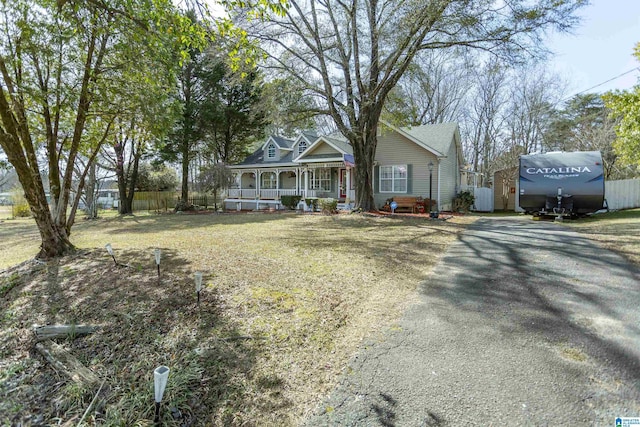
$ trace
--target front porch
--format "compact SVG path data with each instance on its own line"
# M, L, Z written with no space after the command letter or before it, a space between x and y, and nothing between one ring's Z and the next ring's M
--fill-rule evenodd
M352 179L352 170L339 161L331 164L311 164L290 168L271 168L236 170L235 184L229 189L225 203L232 204L228 208L239 210L258 210L264 207L274 207L278 209L284 209L280 201L283 196L301 196L303 200L314 198L333 198L343 205L348 204L355 199L355 192ZM305 202L303 209L308 208Z

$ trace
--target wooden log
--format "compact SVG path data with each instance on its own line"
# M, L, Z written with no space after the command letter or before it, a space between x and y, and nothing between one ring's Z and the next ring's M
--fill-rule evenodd
M36 337L36 341L41 341L56 338L66 338L70 337L73 338L76 336L89 334L95 332L98 328L97 326L87 325L48 325L44 326L34 326L34 330Z
M68 377L80 385L89 386L96 384L99 380L96 374L85 366L70 353L60 345L49 340L37 343L35 348L54 368L58 372Z

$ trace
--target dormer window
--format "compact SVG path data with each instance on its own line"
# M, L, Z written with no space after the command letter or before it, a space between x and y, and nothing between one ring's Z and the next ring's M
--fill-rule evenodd
M275 158L276 156L276 149L275 144L271 143L267 148L267 157L270 158Z
M307 148L307 142L303 140L299 142L298 149L298 155L302 154Z

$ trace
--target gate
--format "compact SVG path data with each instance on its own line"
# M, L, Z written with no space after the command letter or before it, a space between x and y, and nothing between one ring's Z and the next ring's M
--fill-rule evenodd
M478 187L480 188L473 188L474 197L475 199L474 203L473 210L483 212L493 212L494 208L493 203L494 196L491 188Z

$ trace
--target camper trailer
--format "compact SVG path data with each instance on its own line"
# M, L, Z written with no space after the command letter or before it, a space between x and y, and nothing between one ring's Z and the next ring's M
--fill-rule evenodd
M536 216L553 215L559 217L575 217L593 213L603 208L604 202L604 173L601 153L597 151L586 151L582 152L551 152L540 154L524 155L520 157L519 174L519 205L526 212Z

